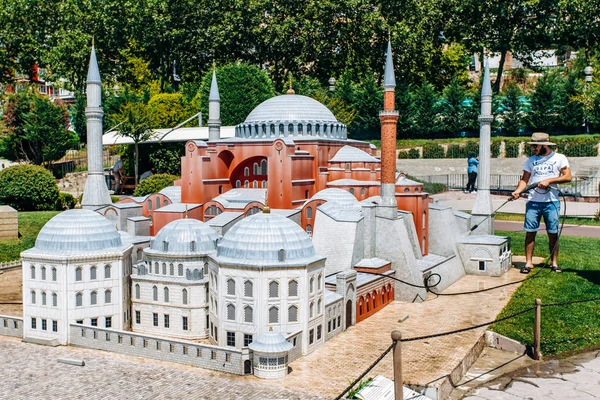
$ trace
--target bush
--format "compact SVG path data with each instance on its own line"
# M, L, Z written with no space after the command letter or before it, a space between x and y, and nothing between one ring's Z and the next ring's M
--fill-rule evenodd
M447 149L446 154L446 158L467 158L468 153L465 147L458 144L450 144Z
M410 159L408 151L402 150L398 152L398 159Z
M74 208L76 203L75 198L74 196L69 193L60 192L55 204L55 210L60 211L65 210L72 209Z
M444 158L445 156L444 148L440 145L436 143L432 142L430 142L423 145L423 158L426 159L431 159Z
M425 192L431 194L443 193L443 192L447 191L447 189L446 185L439 183L435 183L427 182L417 179L414 177L407 175L407 178L423 184L423 192Z
M410 159L419 159L420 157L420 153L418 149L412 148L408 151L408 155Z
M519 155L519 151L520 141L514 140L506 140L505 143L505 157L508 158L517 158Z
M494 158L498 158L500 154L500 149L502 141L500 140L493 140L491 143L491 156Z
M590 137L576 137L572 138L559 139L553 140L557 145L559 152L569 157L592 157L597 156L598 152L597 153L598 140Z
M0 204L6 204L18 210L28 211L49 210L54 210L59 194L58 187L52 173L42 167L27 164L12 166L0 171Z
M179 179L179 177L174 175L162 174L157 174L149 177L140 182L134 192L134 196L144 196L149 194L156 193L168 186L172 186L175 180Z

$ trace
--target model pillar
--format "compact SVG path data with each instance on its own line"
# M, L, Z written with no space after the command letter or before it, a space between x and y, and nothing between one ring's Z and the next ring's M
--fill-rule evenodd
M217 83L216 74L215 70L213 70L210 92L209 97L209 117L208 121L209 135L209 141L220 140L220 129L221 125L220 114L220 97Z

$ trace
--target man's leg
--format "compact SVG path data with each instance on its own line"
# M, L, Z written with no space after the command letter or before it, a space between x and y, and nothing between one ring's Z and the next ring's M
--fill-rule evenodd
M558 262L558 251L559 249L558 236L560 221L560 202L549 202L544 213L544 220L548 234L549 242L549 251L551 254L551 265L552 269L561 273Z
M558 262L559 244L558 241L558 234L556 233L548 233L549 243L549 250L552 254L551 261L551 265L552 267L556 267L559 265ZM555 251L552 253L553 249Z
M525 243L526 263L526 267L531 268L529 269L533 268L533 260L532 262L535 245L535 241L536 233L538 232L526 232Z
M113 175L115 182L114 194L120 194L121 183L120 182L120 174L118 173L114 173Z
M542 214L539 203L529 201L526 205L526 209L524 225L524 229L526 233L525 242L526 263L525 267L521 269L521 272L526 273L534 267L533 262L533 256L535 245L535 240Z

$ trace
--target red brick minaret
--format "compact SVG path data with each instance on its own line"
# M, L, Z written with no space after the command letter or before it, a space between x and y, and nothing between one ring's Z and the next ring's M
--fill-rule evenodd
M397 208L395 196L396 166L396 127L399 113L395 108L395 85L396 87L392 55L391 44L388 40L384 78L384 109L380 112L381 130L381 189L382 205Z

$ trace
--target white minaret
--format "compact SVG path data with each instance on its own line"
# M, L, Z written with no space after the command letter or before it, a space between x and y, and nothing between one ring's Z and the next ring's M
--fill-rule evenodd
M217 83L216 74L215 70L213 70L210 92L208 102L209 100L209 115L208 119L209 135L209 141L218 140L220 139L220 129L221 125L220 114L220 97Z
M102 125L103 111L101 105L101 81L94 46L92 45L89 67L87 78L87 88L86 92L87 106L85 110L87 129L88 174L82 201L82 208L94 210L104 205L112 203L105 180L103 168Z
M494 234L494 218L489 216L493 214L493 208L490 193L491 146L491 124L493 120L492 109L492 93L489 68L489 61L486 62L481 95L481 115L479 116L480 128L479 157L479 164L477 180L477 193L472 213L472 225L482 222L480 226L472 232L474 234Z

